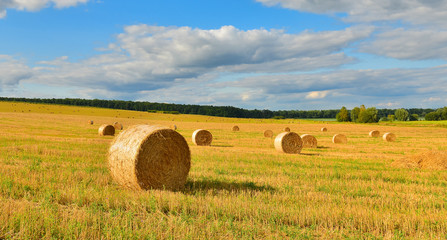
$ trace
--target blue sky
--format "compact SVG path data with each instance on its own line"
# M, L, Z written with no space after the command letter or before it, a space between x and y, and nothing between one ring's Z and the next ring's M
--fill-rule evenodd
M380 108L410 108L414 107L435 108L447 105L447 24L447 5L444 1L402 0L389 1L347 0L243 0L184 1L176 0L152 1L40 0L27 1L0 0L0 95L15 97L114 99L208 105L229 105L251 109L335 109L345 106L349 108L363 104Z

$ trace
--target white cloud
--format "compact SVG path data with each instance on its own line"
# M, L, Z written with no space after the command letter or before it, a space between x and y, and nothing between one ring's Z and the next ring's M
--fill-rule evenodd
M33 70L31 69L23 62L6 55L0 55L0 86L13 86L19 84L20 81L31 78L33 75Z
M447 20L447 2L442 0L380 0L373 1L369 0L255 0L269 6L280 5L283 7L308 12L323 14L329 14L342 13L347 14L346 20L354 22L394 21L399 20L413 24L421 24L429 26L445 27L445 23Z
M401 28L385 31L377 35L373 41L361 44L360 51L366 52L398 59L422 60L431 59L442 59L447 60L447 31L439 31L426 29L422 30L418 29L412 29L408 30Z
M330 91L313 91L309 93L308 93L305 98L308 99L321 99L326 97L329 92Z
M75 6L81 3L85 3L90 0L0 0L0 18L6 17L6 9L14 9L26 11L37 11L43 8L53 6L56 8L63 8Z

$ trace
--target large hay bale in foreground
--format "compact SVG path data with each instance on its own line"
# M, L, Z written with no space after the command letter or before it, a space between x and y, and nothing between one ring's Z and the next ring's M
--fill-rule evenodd
M192 140L195 145L202 146L207 146L211 145L212 139L213 139L212 135L209 131L202 129L197 129L199 130L194 131L192 135Z
M317 148L317 140L313 135L307 134L303 134L301 137L301 138L303 142L303 148Z
M160 189L177 190L183 188L186 182L191 165L191 159L189 147L184 137L177 132L164 126L154 125L135 125L121 132L112 143L109 150L108 155L109 166L112 176L119 184L129 188L138 190L143 189Z
M238 126L233 126L232 129L232 131L239 131L240 130Z
M285 127L284 130L284 132L290 132L291 131L289 127Z
M387 132L389 133L385 133L383 136L383 139L388 142L392 142L396 140L396 135L393 133Z
M347 143L347 137L345 135L341 134L335 134L333 137L332 142L335 143L339 143L343 144Z
M265 130L264 133L264 137L270 138L274 137L272 136L274 135L272 130Z
M324 128L321 128L322 133L323 132L327 132L327 128L326 127L322 127Z
M290 154L296 154L300 153L303 147L303 142L301 138L297 133L291 132L283 132L278 135L275 139L274 144L275 147L278 151Z
M104 124L100 126L98 130L98 134L101 136L105 136L109 135L113 136L115 134L115 130L114 126L108 124Z
M369 132L369 136L372 137L379 137L380 136L380 132L377 130L373 130Z
M393 167L408 168L417 168L437 170L447 170L447 151L428 151L400 159L395 161L391 164Z
M122 130L123 129L123 125L121 123L117 122L116 122L112 125L114 126L116 130Z

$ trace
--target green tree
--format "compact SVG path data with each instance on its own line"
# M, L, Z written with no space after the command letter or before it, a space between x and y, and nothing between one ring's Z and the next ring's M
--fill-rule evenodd
M354 107L351 111L351 119L353 122L357 122L360 110L360 108L358 107Z
M348 110L343 106L340 110L338 114L337 112L336 118L338 122L346 122L350 121L350 118Z
M378 118L377 113L378 115L378 110L374 107L370 107L372 108L362 109L362 107L359 113L358 120L359 123L374 123L378 122Z
M402 108L395 110L395 116L398 121L407 121L409 117L409 112L406 110Z
M418 121L419 119L419 115L417 114L411 114L409 117L409 121Z
M429 112L431 113L427 113L425 116L425 120L430 121L436 121L440 120L440 114L437 112Z

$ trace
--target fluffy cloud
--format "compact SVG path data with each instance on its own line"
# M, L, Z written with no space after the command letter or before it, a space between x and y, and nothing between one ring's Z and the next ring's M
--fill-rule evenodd
M115 43L110 45L109 49L110 53L100 54L92 58L73 63L64 57L50 61L39 62L39 68L42 72L33 81L54 84L107 89L113 91L127 92L156 90L199 79L208 74L228 72L251 73L255 72L264 73L273 73L289 71L313 70L328 67L336 67L354 60L339 51L357 41L369 36L373 28L349 28L344 30L313 33L305 32L298 34L288 34L282 31L259 29L244 31L231 26L225 26L218 29L206 30L183 27L162 27L143 25L126 26L123 33L118 35Z
M85 3L90 0L0 0L0 18L6 17L6 9L14 9L28 11L37 11L41 9L46 7L53 6L56 8L63 8L75 6L80 3Z
M373 41L364 43L360 46L360 51L366 52L398 59L422 60L433 59L442 59L447 60L447 31L437 31L426 29L422 30L416 29L407 30L402 28L386 31L379 33Z
M401 20L414 24L445 26L445 21L447 21L447 2L442 0L395 0L391 1L387 0L378 0L374 1L366 0L255 0L269 6L280 5L284 7L301 11L324 14L329 14L342 13L347 14L346 20L356 22L390 21Z
M26 65L24 63L9 56L4 55L0 55L0 86L13 86L19 84L20 81L31 78L33 75L33 70Z

